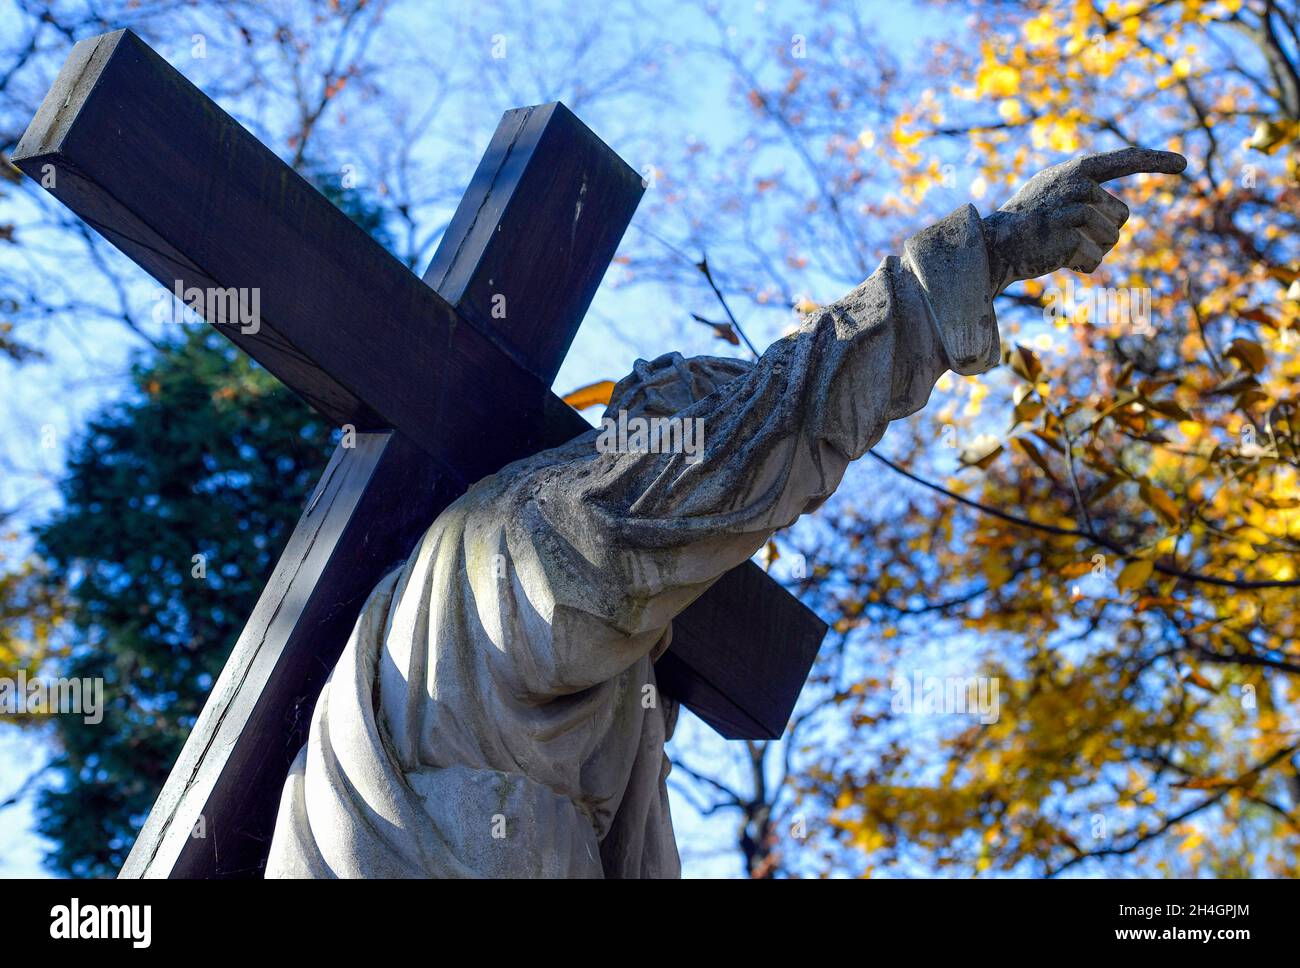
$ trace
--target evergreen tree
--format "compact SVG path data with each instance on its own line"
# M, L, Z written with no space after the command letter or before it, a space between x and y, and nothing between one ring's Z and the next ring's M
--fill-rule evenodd
M60 751L53 765L58 780L41 792L38 807L40 831L58 844L49 859L52 867L75 876L114 875L121 865L260 592L328 456L332 428L213 328L192 328L160 354L134 367L129 398L92 420L68 461L61 512L37 531L40 551L71 596L76 643L60 674L104 678L104 718L94 725L72 715L53 718Z

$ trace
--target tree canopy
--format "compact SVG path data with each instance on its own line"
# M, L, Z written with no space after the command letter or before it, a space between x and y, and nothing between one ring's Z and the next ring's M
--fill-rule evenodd
M799 17L749 48L718 32L751 118L735 196L721 205L766 209L767 236L746 220L693 220L689 188L678 204L693 246L709 253L710 280L744 310L714 314L724 329L828 300L858 279L881 243L968 199L986 214L1038 169L1079 153L1133 144L1183 151L1191 162L1182 178L1136 178L1115 184L1134 212L1117 248L1091 278L1067 272L1016 287L999 301L1004 367L990 378L945 378L929 408L888 434L858 488L769 549L775 569L797 556L796 580L837 630L789 744L780 752L749 750L765 782L702 790L711 810L727 805L743 814L757 872L1143 873L1295 876L1300 838L1300 724L1296 717L1299 518L1296 325L1300 319L1298 9L1277 2L1041 2L934 4L965 17L963 28L912 65L891 62L888 45L852 8L830 7L800 44ZM965 716L919 717L897 699L914 671L941 678L955 672L1000 684L1000 716L990 724Z

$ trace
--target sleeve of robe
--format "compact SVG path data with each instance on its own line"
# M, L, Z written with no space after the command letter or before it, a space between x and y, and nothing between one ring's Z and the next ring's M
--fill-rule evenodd
M809 316L798 331L770 346L753 370L677 415L703 419L703 459L695 462L685 453L605 453L539 470L516 503L508 538L515 559L532 559L528 573L545 577L530 593L551 611L550 654L529 656L523 678L532 693L568 694L612 677L664 642L671 621L729 569L745 562L777 531L821 505L838 486L848 464L878 442L889 422L921 409L943 372L982 373L998 363L1000 352L982 223L974 207L967 206L906 241L903 257L888 256L870 278L841 300Z

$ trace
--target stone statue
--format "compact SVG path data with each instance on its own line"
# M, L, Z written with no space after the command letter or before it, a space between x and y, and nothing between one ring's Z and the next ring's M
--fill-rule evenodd
M830 497L848 465L877 442L891 421L921 409L942 373L981 374L1001 359L992 298L1010 284L1065 267L1091 273L1116 241L1129 209L1098 183L1138 172L1180 173L1187 162L1175 153L1128 148L1073 160L1041 172L986 220L968 205L917 234L845 298L810 315L797 332L774 343L756 363L670 354L636 366L614 389L607 415L700 421L699 448L598 445L599 430L509 466L475 485L436 519L407 563L376 586L316 707L308 739L286 782L267 868L270 877L672 877L680 874L665 782L669 767L663 748L675 725L676 705L656 694L653 662L671 644L673 619L725 572L749 559L774 534Z

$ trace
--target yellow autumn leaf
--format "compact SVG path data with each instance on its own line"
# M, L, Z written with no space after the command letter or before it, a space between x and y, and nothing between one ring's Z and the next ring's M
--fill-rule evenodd
M1090 573L1094 566L1090 561L1084 560L1080 560L1069 564L1062 568L1061 573L1062 577L1067 578L1079 578Z
M1172 498L1161 488L1144 483L1140 487L1140 492L1144 501L1170 523L1176 523L1180 517L1179 508Z
M1238 338L1233 340L1224 355L1238 360L1253 373L1259 373L1264 370L1266 363L1265 351L1259 343L1248 339Z
M1120 590L1129 590L1139 588L1147 582L1153 573L1154 564L1151 560L1137 559L1127 563L1121 571L1115 583Z
M998 104L998 110L1001 117L1006 121L1013 124L1017 124L1025 120L1026 114L1020 101L1015 98L1005 98Z
M1259 124L1249 142L1249 147L1267 154L1272 154L1282 146L1296 140L1300 135L1300 122L1288 119L1282 120L1266 120Z
M1001 587L1012 577L1012 573L1002 555L994 554L985 558L981 569L988 581L989 589L995 589Z
M987 469L1003 450L1003 446L997 438L988 434L982 434L976 438L960 452L959 459L964 466L974 466L982 470Z
M615 386L614 381L602 380L578 388L563 397L564 402L578 410L582 410L592 406L608 404Z
M1009 97L1016 94L1020 87L1020 73L1013 67L1003 64L989 64L981 67L976 78L977 92L980 96Z

